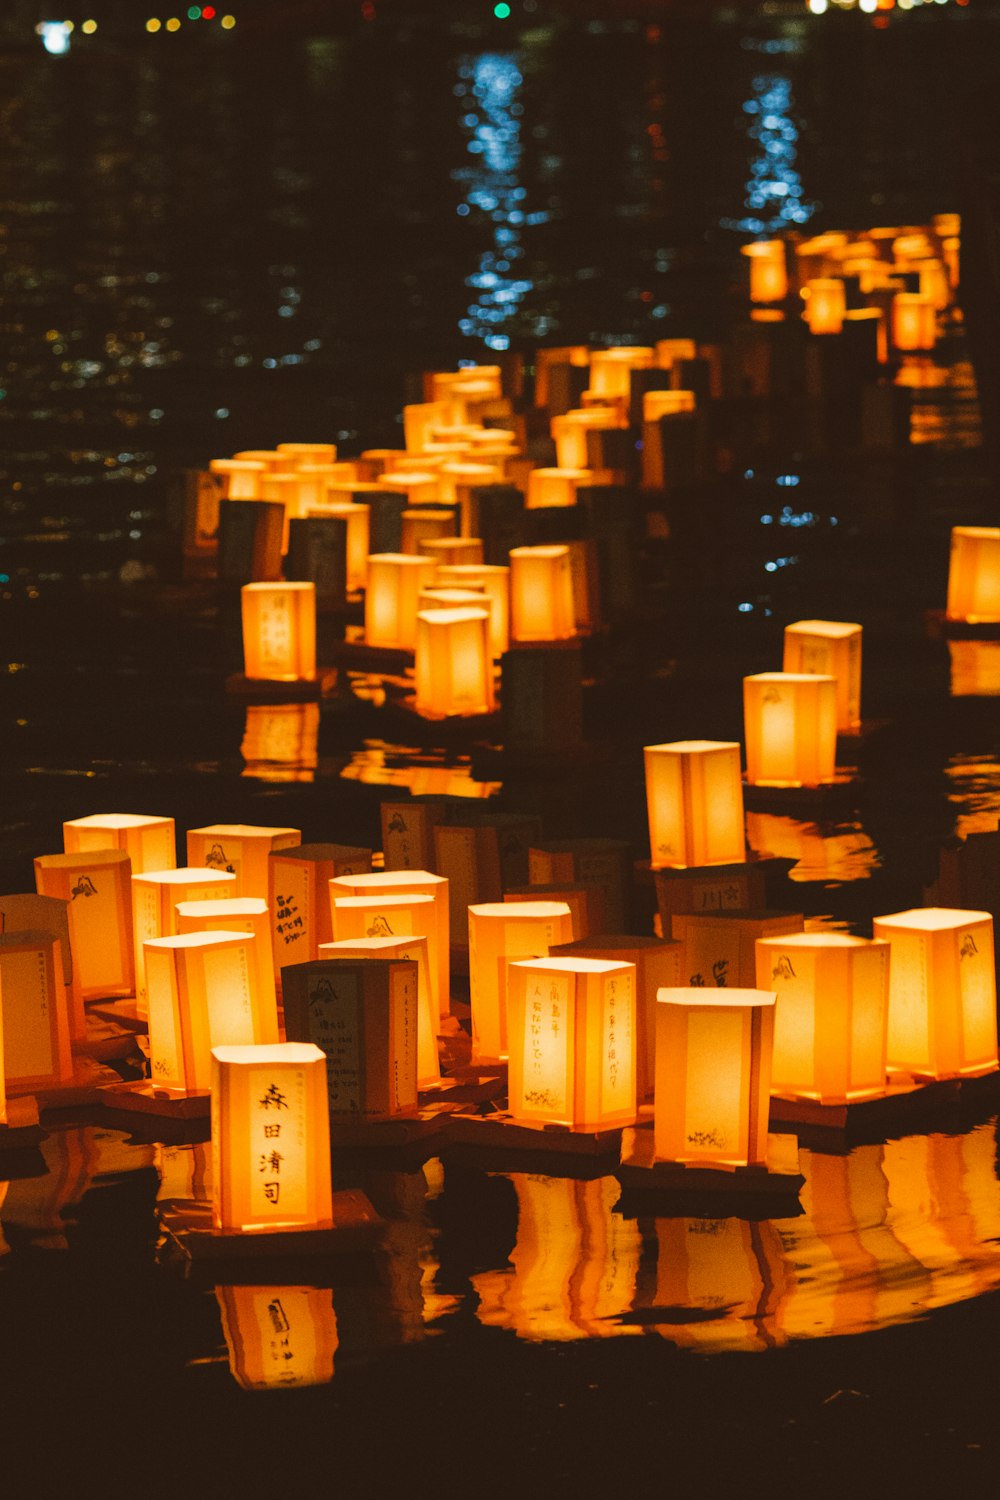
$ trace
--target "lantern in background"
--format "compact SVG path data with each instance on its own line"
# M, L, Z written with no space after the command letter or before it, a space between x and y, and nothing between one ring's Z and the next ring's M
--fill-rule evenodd
M604 893L606 920L611 929L621 931L627 927L632 870L631 848L627 841L601 838L584 838L542 842L533 840L528 855L530 884L545 884L564 880L598 885Z
M271 583L258 582L243 585L241 590L243 647L246 678L254 680L293 682L314 680L316 673L316 608L315 585L310 582Z
M330 880L329 889L334 938L347 937L427 934L430 962L439 1014L450 1013L450 915L449 882L446 878L424 869L405 868L355 875L343 875ZM413 920L414 924L404 929L397 925L393 932L354 930L338 933L334 908L336 901L349 897L371 898L373 918L378 916L377 902L382 896L431 896L434 908L428 910L421 905ZM402 908L395 908L397 920L402 917Z
M269 906L271 914L275 977L280 979L280 969L288 964L313 960L318 957L318 945L333 939L329 889L329 882L336 877L371 872L371 849L331 844L308 844L274 850L269 857Z
M835 677L836 685L837 732L857 730L860 726L862 628L860 624L814 620L806 620L785 626L783 672L789 674L812 674Z
M694 740L673 742L644 747L647 805L650 833L652 868L691 867L742 862L745 858L744 815L739 743Z
M696 408L696 392L685 390L652 390L644 393L642 413L644 423L658 422L662 417L685 412L694 412Z
M39 856L33 861L38 894L66 901L72 959L70 986L70 1026L73 1039L82 1038L86 1032L84 1002L98 998L132 996L135 986L131 898L131 868L128 855L122 851L105 849L88 853Z
M404 554L423 554L422 542L455 536L456 518L454 510L448 506L420 509L404 509L401 518L401 549Z
M331 905L333 925L333 941L338 942L363 938L429 936L435 921L434 899L431 895L410 893L389 895L377 890L354 896L333 895L338 886L331 881Z
M572 919L566 903L538 901L472 904L468 910L470 996L472 1016L472 1057L477 1062L496 1062L505 1060L508 1052L507 1019L507 967L515 959L545 957L552 946L572 941Z
M751 989L702 990L662 988L657 995L655 1115L655 1159L702 1166L726 1168L766 1164L775 993Z
M347 528L346 557L346 585L348 592L355 592L366 587L370 546L370 507L364 503L328 503L308 513L322 518L329 517L345 521Z
M932 350L936 341L936 313L933 299L923 293L896 292L892 305L892 340L896 349L904 351Z
M694 340L682 338L675 338L657 341L655 348L655 364L658 369L670 369L677 363L696 360L698 354L697 345Z
M585 369L589 362L589 349L584 345L553 348L540 348L535 351L535 406L541 408L552 406L551 374L552 368L560 366Z
M250 939L250 956L254 970L253 984L250 988L254 1013L252 1042L267 1045L279 1040L274 963L271 938L271 920L267 903L259 898L233 897L216 900L180 902L177 907L177 929L180 936L196 933L246 933Z
M18 931L0 936L0 998L2 1002L2 1060L7 1096L67 1085L73 1078L73 1065L60 940L55 934L37 931Z
M417 602L420 591L432 584L436 570L436 562L425 555L387 554L372 554L368 561L369 572L365 603L365 642L371 646L410 650L415 648L417 626Z
M590 390L596 395L629 399L631 370L652 368L654 361L654 351L652 347L614 347L590 352Z
M797 932L784 937L762 937L756 944L757 983L777 991L771 1092L836 1105L883 1095L886 1087L886 1029L889 994L889 944L832 932Z
M283 468L286 461L283 455L276 449L251 450L238 451L231 456L236 460L244 460L261 463L267 472L277 472Z
M592 406L571 410L552 418L550 426L556 449L557 471L590 470L587 431L620 427L625 424L625 418L619 404L616 400L612 406ZM554 503L543 501L538 503Z
M295 443L288 442L277 444L276 451L281 455L284 462L296 468L304 464L331 464L335 462L337 454L336 445L328 443Z
M527 900L547 900L566 904L570 911L573 942L582 940L591 932L606 924L602 892L596 886L579 883L555 883L543 885L526 885L503 889L504 902L521 902Z
M756 939L803 932L803 917L800 913L759 910L724 913L678 913L671 918L672 937L682 945L680 961L681 983L693 987L722 987L754 988L757 984Z
M325 1055L315 1045L292 1043L269 1046L223 1046L212 1049L212 1184L214 1224L217 1230L242 1232L323 1228L333 1224Z
M838 278L816 278L807 281L803 294L805 298L803 316L813 335L832 335L841 333L846 304L845 282Z
M334 1375L334 1360L338 1345L337 1323L330 1289L304 1286L254 1286L232 1285L214 1287L232 1374L240 1388L249 1391L309 1387L331 1383Z
M817 785L836 777L836 679L830 676L784 673L762 673L744 678L744 716L748 784L780 787Z
M90 815L63 823L64 850L68 855L102 849L124 850L129 856L132 875L151 869L166 869L176 866L175 822L172 817L110 813Z
M497 660L509 647L510 571L509 567L480 564L457 564L438 565L437 583L447 587L482 589L490 602L490 645L492 659Z
M429 958L429 944L425 935L408 937L370 937L349 939L320 944L319 959L355 959L410 960L416 965L417 1010L416 1034L418 1089L429 1088L440 1083L440 1069L437 1045L439 1016Z
M975 623L1000 621L1000 527L957 526L952 528L946 611L948 618Z
M224 459L212 459L209 466L210 473L221 476L226 487L224 498L230 500L247 499L254 500L260 498L260 490L262 478L267 472L267 467L264 463L248 460Z
M443 400L405 405L402 412L405 444L408 453L420 454L433 439L436 429L447 426L453 418L454 410L451 401Z
M421 610L418 614L415 656L416 710L426 718L440 718L488 714L494 709L492 660L489 648L489 613L487 609L461 608Z
M132 906L137 1010L144 1015L147 999L144 953L144 945L147 940L176 934L176 906L179 901L212 899L236 893L236 875L222 869L184 868L159 871L148 871L132 876Z
M592 477L590 470L583 468L533 468L529 475L526 505L527 509L553 507L571 507L577 503L577 485L589 482Z
M571 563L568 548L562 544L530 547L517 547L510 550L511 637L516 642L547 641L569 639L575 634Z
M480 538L464 536L460 537L449 536L423 539L418 543L418 552L434 559L438 568L459 565L483 566L483 543Z
M887 1056L887 1069L930 1079L980 1076L997 1069L997 1020L992 917L987 912L931 907L876 918L873 925L875 938L887 940L891 946Z
M300 829L238 824L217 824L189 830L187 834L187 859L190 867L202 866L227 872L236 878L232 895L258 898L265 901L269 898L269 857L275 851L299 845L301 841Z
M377 481L378 488L406 498L408 508L414 509L437 504L440 497L439 482L435 473L428 468L426 472L414 472L404 469L387 471Z
M240 753L245 763L242 775L272 782L311 781L317 768L320 709L318 700L277 704L247 704L244 732L240 747Z
M252 937L244 932L200 931L148 941L143 945L149 1002L150 1078L153 1088L182 1093L208 1090L212 1084L211 1047L221 1045L257 1045L262 1042L260 997L257 988L258 966L254 958ZM276 1031L274 1018L266 1029Z
M755 242L741 247L741 253L750 259L750 300L756 303L771 303L783 301L788 293L788 280L785 257L785 244L781 239Z
M326 1095L330 1115L373 1120L415 1115L418 1106L417 1077L418 981L417 964L410 960L382 958L353 959L324 957L314 962L287 967L281 971L287 1034L291 1040L316 1043L326 1057Z

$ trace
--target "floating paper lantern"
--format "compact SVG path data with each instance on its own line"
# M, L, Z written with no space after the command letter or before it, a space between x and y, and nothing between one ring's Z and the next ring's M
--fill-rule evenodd
M892 305L892 338L895 348L902 351L930 350L934 347L936 340L936 312L933 298L921 292L896 292Z
M262 450L251 449L238 451L231 456L236 460L244 460L263 464L266 471L274 472L283 468L286 462L285 456L278 449Z
M132 996L135 984L131 894L131 868L128 855L124 851L104 849L86 853L40 856L33 861L37 893L66 901L72 957L72 972L69 980L71 1035L75 1040L86 1035L84 1002L98 998Z
M833 1105L883 1095L886 1085L886 1028L889 992L889 944L831 932L797 933L780 936L762 936L756 945L756 979L760 988L774 988L776 996L771 1092Z
M212 459L208 468L211 473L222 477L226 487L224 499L233 500L247 499L254 500L260 498L260 489L262 478L267 472L267 467L264 463L248 460L222 459Z
M317 768L320 709L318 701L307 701L278 704L247 704L245 726L239 752L246 763L242 775L274 782L297 781L312 781Z
M568 547L561 545L512 548L510 552L511 637L516 642L549 641L572 638L575 633L572 574Z
M526 505L528 509L551 507L571 507L577 503L577 487L593 480L589 468L534 468L529 475Z
M376 481L379 489L404 497L410 509L434 506L440 500L440 488L437 475L426 465L426 471L416 472L405 469L387 471Z
M524 901L506 903L500 902L471 905L468 910L470 997L472 1016L472 1056L478 1062L498 1062L506 1059L508 1048L506 1002L507 998L507 967L512 960L546 956L552 946L572 941L572 921L569 908L565 903Z
M558 471L590 470L587 432L625 426L625 418L620 404L617 400L610 406L597 405L571 410L552 418L550 426L556 449ZM542 504L555 502L541 500Z
M466 563L452 563L438 566L437 583L447 587L482 589L490 603L490 646L492 659L497 660L509 647L510 571L509 567Z
M435 538L424 538L418 544L418 552L434 559L439 568L460 565L483 566L483 543L480 538L467 536L447 536Z
M212 1084L211 1047L221 1045L258 1045L263 1041L262 1030L269 1030L276 1042L276 1019L272 1016L270 1025L263 1027L252 936L245 933L218 930L195 932L147 941L144 945L150 1041L150 1077L153 1088L182 1093L208 1090Z
M874 936L891 944L887 1062L888 1069L932 1079L979 1076L997 1069L997 1020L992 917L987 912L931 907L875 918Z
M324 957L314 962L284 968L282 978L287 1034L291 1040L316 1043L326 1057L326 1093L330 1116L376 1120L416 1114L418 1102L417 1087L418 965L410 960L382 958L353 959Z
M406 868L356 875L342 875L329 881L329 888L334 938L347 937L426 934L428 938L430 962L435 985L435 1000L441 1015L450 1011L450 914L449 883L447 879L426 869ZM406 920L402 907L394 907L396 926L391 934L383 929L369 933L365 930L338 931L334 904L339 900L351 897L370 899L372 915L368 924L373 926L379 914L378 900L390 896L431 896L433 903L432 910L419 906L419 916L415 913L409 926L401 927L398 922Z
M657 1022L655 1112L655 1157L660 1160L723 1168L766 1164L775 994L755 989L662 989L657 993Z
M443 400L406 405L403 408L403 417L404 439L407 451L420 455L432 440L437 428L445 427L453 420L454 407L450 401Z
M785 244L783 240L757 241L741 247L741 252L750 259L750 300L756 303L771 303L783 301L788 293L788 281L785 258Z
M333 940L333 933L328 882L337 877L371 872L372 853L370 849L332 844L308 844L273 850L269 857L269 906L271 915L275 976L279 977L282 966L317 959L319 944Z
M836 680L833 676L785 673L762 673L744 678L744 715L748 784L779 787L819 785L836 777Z
M758 982L755 946L757 939L803 932L803 917L800 913L752 910L725 914L713 913L678 913L671 918L672 937L681 944L680 970L683 984L692 987L721 988L725 987L754 988Z
M331 464L335 462L337 454L336 445L328 443L289 443L278 443L276 449L284 461L298 467L304 464Z
M670 369L677 363L696 360L698 353L697 345L694 340L683 338L675 338L657 341L655 348L655 364L658 369Z
M319 959L375 959L408 960L416 964L417 984L417 1088L428 1088L441 1082L437 1045L439 1016L429 958L429 944L425 935L406 937L371 937L350 939L320 944Z
M452 507L441 507L403 510L401 518L401 549L404 554L423 554L422 542L430 540L453 537L456 529L456 516Z
M104 849L124 850L130 858L132 875L151 869L166 869L176 866L175 822L172 817L110 813L92 815L63 822L64 852L72 854Z
M60 941L55 934L38 931L19 931L0 935L0 998L2 1002L1 1060L7 1096L65 1085L73 1078L73 1064Z
M144 957L144 945L147 940L177 934L176 906L179 901L212 899L236 893L236 876L224 869L184 868L159 871L148 871L132 876L132 906L137 1006L141 1014L145 1012L147 997Z
M650 833L651 862L654 869L736 863L745 858L743 795L738 742L694 741L668 742L644 748L647 805Z
M494 706L492 660L489 648L489 613L487 609L461 608L424 609L418 613L415 658L416 710L427 718L480 715L492 712Z
M1000 622L1000 527L957 526L952 528L947 597L947 618L973 623Z
M814 674L834 677L836 682L837 731L843 732L860 728L862 626L858 624L816 620L806 620L785 626L783 672L791 674Z
M346 554L346 584L348 592L355 592L366 587L368 569L368 557L370 550L370 523L371 507L362 503L328 503L309 513L321 518L329 517L343 520L347 527Z
M642 415L644 423L658 422L662 417L687 412L694 412L696 408L696 392L685 390L654 390L643 393Z
M654 349L650 347L614 347L590 352L590 389L595 395L628 398L630 394L630 378L632 370L651 368L654 362Z
M236 878L232 895L256 897L265 901L269 898L269 857L275 851L300 845L301 830L291 828L236 824L217 824L189 830L187 834L187 859L190 867L203 866L228 872Z
M177 908L177 926L179 935L222 932L247 934L250 939L250 955L254 970L251 994L254 1013L252 1041L261 1045L279 1041L274 962L271 937L271 919L267 902L255 897L232 897L216 900L179 902Z
M332 1226L332 1200L325 1054L310 1044L287 1043L270 1046L221 1046L213 1049L212 1089L213 1219L217 1230L244 1232L322 1228Z
M241 588L244 672L248 679L289 682L314 680L316 673L316 608L315 585L311 582L249 583Z
M599 1131L634 1123L636 1116L635 1050L635 970L631 964L573 956L512 962L508 967L509 1110L513 1120L564 1125L576 1130Z
M832 335L841 333L846 304L845 282L838 278L814 278L806 282L804 293L805 299L804 317L813 335Z
M229 1286L216 1286L215 1293L228 1352L230 1371L240 1388L250 1391L310 1387L331 1383L334 1375L334 1360L338 1345L337 1323L330 1289L304 1286Z
M368 582L365 601L365 638L368 645L413 651L416 641L418 595L422 589L432 584L436 570L436 562L427 556L385 553L372 555L368 561Z
M553 348L540 348L535 351L535 405L540 408L552 406L552 395L551 374L553 367L564 366L581 370L585 370L589 363L589 349L584 345Z

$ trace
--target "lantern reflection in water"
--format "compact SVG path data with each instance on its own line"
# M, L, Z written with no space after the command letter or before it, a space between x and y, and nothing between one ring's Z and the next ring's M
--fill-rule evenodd
M318 750L320 715L319 703L304 702L275 705L248 705L240 752L245 764L242 775L272 782L313 781L318 764Z
M788 874L793 881L826 880L849 881L869 878L881 866L881 856L868 835L858 823L841 824L805 822L792 818L768 813L748 812L746 816L747 842L755 853L773 855L797 861L796 865Z
M657 1249L655 1282L636 1302L637 1311L649 1310L643 1321L675 1345L704 1352L765 1349L776 1344L772 1323L788 1278L781 1233L775 1223L767 1220L757 1223L731 1218L657 1218L653 1224Z
M215 1289L233 1377L244 1390L280 1389L327 1384L333 1379L335 1354L338 1346L337 1324L330 1289L288 1286L239 1286L219 1286Z

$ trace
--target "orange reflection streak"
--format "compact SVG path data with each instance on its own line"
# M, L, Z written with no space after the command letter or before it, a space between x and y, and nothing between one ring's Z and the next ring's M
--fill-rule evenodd
M337 1323L330 1289L296 1286L219 1286L215 1290L228 1352L230 1370L237 1383L245 1390L280 1389L328 1384L333 1378L338 1339Z
M821 879L850 881L867 878L882 865L879 852L859 823L817 824L768 813L748 812L746 816L747 839L752 850L798 860L789 878L800 881Z
M351 762L340 771L341 778L370 784L405 787L414 795L433 794L486 799L500 792L501 783L472 781L469 763L445 765L443 759L432 761L425 752L388 745L378 741L366 741L363 749L353 752ZM397 758L404 763L393 764Z
M953 789L947 800L956 808L956 835L963 838L972 833L996 831L1000 817L1000 760L988 758L977 760L958 756L952 757L945 769L945 773Z
M790 1270L784 1261L781 1236L775 1222L752 1223L734 1218L677 1218L656 1220L657 1264L655 1303L659 1319L651 1329L680 1347L701 1351L757 1351L774 1345L772 1327L776 1305L784 1294ZM682 1317L685 1310L701 1315L692 1321Z

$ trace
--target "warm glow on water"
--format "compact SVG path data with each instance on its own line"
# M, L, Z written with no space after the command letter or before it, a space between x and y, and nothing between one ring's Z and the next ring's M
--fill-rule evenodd
M389 787L407 788L413 796L431 794L485 799L499 791L499 783L473 781L467 761L449 765L443 753L428 753L368 740L363 748L353 752L350 761L340 772L341 779Z
M972 833L995 832L1000 822L1000 758L953 756L944 769L951 787L948 800L956 809L955 835L963 838Z
M770 813L748 812L745 817L748 844L754 852L795 859L797 863L790 873L791 880L851 881L867 878L880 867L881 861L877 848L859 823L819 824Z

